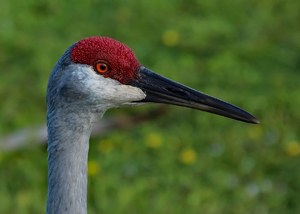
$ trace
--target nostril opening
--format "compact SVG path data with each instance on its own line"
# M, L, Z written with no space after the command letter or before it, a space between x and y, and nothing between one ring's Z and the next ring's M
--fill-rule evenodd
M180 96L187 96L187 94L183 91L182 91L172 88L167 87L166 90L170 91L171 92Z

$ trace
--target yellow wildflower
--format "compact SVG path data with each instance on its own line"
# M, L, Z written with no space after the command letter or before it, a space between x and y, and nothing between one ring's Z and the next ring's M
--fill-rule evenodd
M110 140L106 140L108 139L100 141L100 142L98 146L99 153L100 152L104 154L106 154L112 151L113 147L112 141Z
M153 134L149 134L146 138L146 145L151 148L154 148L155 149L160 147L162 143L162 139L160 135L152 133Z
M91 176L96 175L99 171L100 168L98 162L94 161L89 161L88 164L88 175Z
M291 142L287 145L285 149L287 153L291 156L295 156L300 155L300 145L297 141L293 141Z
M185 163L184 164L190 165L194 163L195 163L197 156L196 152L192 149L184 149L180 154L180 158L181 162Z
M168 30L163 33L162 38L163 43L167 46L174 46L178 44L179 40L179 36L177 32L173 30Z

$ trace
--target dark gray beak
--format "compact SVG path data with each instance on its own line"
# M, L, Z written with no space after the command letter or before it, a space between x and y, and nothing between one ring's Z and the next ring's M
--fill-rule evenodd
M195 90L164 77L153 72L142 66L137 69L136 74L137 76L135 80L129 82L128 84L139 88L146 93L146 98L138 102L144 102L161 103L170 104L174 105L187 107L204 111L219 115L249 123L253 123L255 124L259 123L259 120L249 113L240 108L228 103Z

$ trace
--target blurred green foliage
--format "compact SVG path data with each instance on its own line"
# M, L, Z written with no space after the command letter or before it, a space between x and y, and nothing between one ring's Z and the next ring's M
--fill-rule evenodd
M258 0L241 1L237 0L222 1L218 0L114 1L89 0L85 1L8 0L0 2L0 99L0 134L6 134L27 125L44 122L46 112L45 97L47 81L52 68L59 57L71 44L83 38L93 36L108 36L123 42L133 49L140 62L151 70L199 90L237 105L252 113L262 122L258 125L247 124L198 111L172 106L169 113L161 119L126 130L112 132L101 139L92 139L90 145L89 166L88 213L203 213L207 214L228 213L242 214L247 213L300 213L300 138L299 134L300 106L299 74L300 66L300 1ZM47 157L46 146L8 153L0 152L0 213L45 213L47 178ZM132 114L149 111L154 105L128 109L111 110L107 114Z

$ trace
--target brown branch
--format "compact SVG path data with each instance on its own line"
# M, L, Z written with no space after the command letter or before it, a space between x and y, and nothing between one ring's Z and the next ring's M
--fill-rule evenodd
M162 105L147 113L142 113L142 114L120 117L112 117L103 119L94 125L91 135L91 137L98 137L111 131L121 128L129 128L144 122L158 118L167 113L168 106ZM32 145L36 146L37 145L45 145L47 142L47 128L45 123L41 125L37 125L26 127L16 131L9 135L4 137L0 137L0 150L5 151L11 151L19 149L26 146Z

